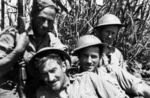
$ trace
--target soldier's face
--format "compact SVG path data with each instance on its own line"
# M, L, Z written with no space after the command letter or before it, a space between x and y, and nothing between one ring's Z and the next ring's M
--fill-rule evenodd
M112 45L114 41L115 40L119 30L119 27L117 26L106 26L101 29L98 29L97 37L101 38L99 39L106 43Z
M64 85L66 81L65 82L66 78L65 80L66 74L65 76L66 67L62 65L62 66L58 64L56 60L50 59L44 63L43 67L40 68L40 71L42 80L44 80L47 85L53 90L57 91L61 89Z
M37 35L43 35L48 32L52 31L53 29L54 20L56 15L56 11L55 10L50 8L51 7L47 7L43 9L38 15L35 19L34 25L36 26L34 26L37 32L35 32L39 34Z
M80 51L79 58L80 63L83 70L86 71L95 72L97 67L98 67L100 58L99 51L99 47L95 46L91 46L93 47L88 47L83 49L83 50Z

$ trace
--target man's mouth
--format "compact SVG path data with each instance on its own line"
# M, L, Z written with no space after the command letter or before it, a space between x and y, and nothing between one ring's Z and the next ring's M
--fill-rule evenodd
M108 44L112 44L113 40L109 40L111 39L104 41Z
M90 66L86 66L86 69L91 69L92 68L91 64Z
M55 82L49 82L47 83L51 86L55 86L57 83L57 81L53 81Z

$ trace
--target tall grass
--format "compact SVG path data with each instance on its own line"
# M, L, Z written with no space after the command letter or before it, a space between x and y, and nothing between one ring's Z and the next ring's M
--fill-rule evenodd
M124 56L124 59L130 62L136 61L143 64L145 68L149 66L146 65L150 62L150 50L149 52L150 46L150 39L149 41L150 33L150 26L149 22L150 18L149 14L150 12L150 4L149 6L150 1L148 0L142 0L139 4L139 0L104 0L104 4L102 6L98 5L97 6L95 2L87 2L83 0L78 1L81 3L76 3L77 1L76 0L72 0L73 3L71 12L64 16L63 17L60 13L58 24L59 24L58 29L62 39L64 43L68 44L70 46L71 50L74 48L75 41L81 36L87 33L91 29L98 24L97 23L97 22L100 17L107 13L111 13L117 15L120 19L124 26L120 31L114 44L116 47L120 49Z
M69 13L64 13L64 12L60 10L60 13L56 16L58 30L56 31L60 32L57 34L64 44L68 45L69 49L69 51L73 50L75 45L76 40L81 36L88 33L91 29L97 25L98 19L102 17L103 15L107 13L111 13L117 15L120 19L124 26L120 31L114 44L123 54L124 55L124 59L130 62L136 61L143 64L145 68L148 68L148 65L150 61L150 39L149 41L150 35L150 15L149 17L150 9L150 1L148 0L140 0L141 1L139 4L139 0L105 0L103 5L97 5L94 0L68 0L72 9ZM28 15L30 14L31 6L32 5L27 4L27 10L29 11ZM32 0L27 0L28 2Z

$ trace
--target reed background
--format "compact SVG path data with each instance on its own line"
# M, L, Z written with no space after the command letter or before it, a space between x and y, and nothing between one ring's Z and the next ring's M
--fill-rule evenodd
M124 57L125 61L128 66L128 71L136 76L144 79L148 81L149 81L150 75L150 21L150 1L148 0L103 0L103 4L102 5L98 5L95 0L66 0L63 5L62 2L57 2L62 0L54 0L58 5L60 9L55 21L55 25L54 26L55 28L53 33L58 37L60 38L62 42L68 46L69 48L68 52L70 53L74 48L75 46L75 41L81 36L88 33L92 30L92 28L96 26L99 18L101 18L104 14L109 13L111 13L117 15L125 26L121 29L114 44L122 53ZM5 2L5 4L4 13L2 13L2 7L4 6L1 6L1 19L0 25L6 27L6 26L10 26L17 25L17 20L18 14L17 7L16 7L12 5L17 5L17 3L8 5L13 0L2 0L1 5ZM26 2L24 6L26 10L25 9L26 19L26 27L30 27L30 14L32 3L34 1L28 0L26 0ZM2 19L2 14L6 14L5 15L4 19ZM9 9L14 9L12 10Z

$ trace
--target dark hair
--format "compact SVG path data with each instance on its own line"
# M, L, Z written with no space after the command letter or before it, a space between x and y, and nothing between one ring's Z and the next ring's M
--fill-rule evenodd
M43 65L49 60L56 60L59 65L61 66L63 61L63 59L57 54L52 53L50 54L49 54L45 56L40 58L36 58L34 62L36 66L36 68L43 67L45 67Z

